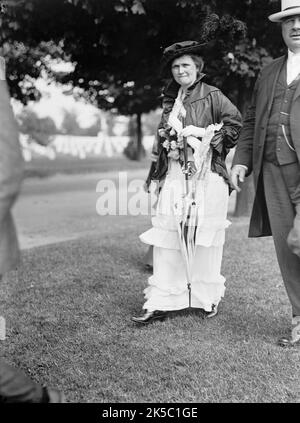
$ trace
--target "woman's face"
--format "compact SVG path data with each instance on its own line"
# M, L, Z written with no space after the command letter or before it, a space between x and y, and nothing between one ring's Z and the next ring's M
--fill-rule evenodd
M189 55L185 55L175 59L172 63L171 67L172 75L176 82L184 88L187 88L192 85L196 81L198 69L195 63Z

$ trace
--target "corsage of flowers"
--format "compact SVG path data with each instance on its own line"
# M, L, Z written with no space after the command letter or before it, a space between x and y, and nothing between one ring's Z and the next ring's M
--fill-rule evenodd
M168 153L168 157L174 160L180 160L181 158L181 152L183 149L184 144L183 143L183 137L178 136L175 130L170 126L166 126L165 128L162 128L158 130L158 135L165 140L162 143L162 147L166 149Z

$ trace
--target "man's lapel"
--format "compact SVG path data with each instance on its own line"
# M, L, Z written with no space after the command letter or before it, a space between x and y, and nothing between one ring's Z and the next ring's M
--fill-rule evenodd
M299 78L296 90L294 96L293 101L295 101L300 95L300 80Z
M271 110L272 105L277 81L282 67L286 59L286 56L282 56L275 62L273 67L271 69L269 76L267 80L267 98L269 99L268 104L268 110Z

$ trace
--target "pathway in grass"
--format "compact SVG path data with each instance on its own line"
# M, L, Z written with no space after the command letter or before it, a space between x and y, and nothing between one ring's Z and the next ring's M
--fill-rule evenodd
M71 402L300 402L300 351L296 349L281 350L274 342L289 326L290 310L277 265L271 238L248 240L246 221L234 221L228 231L224 254L223 273L227 280L226 295L220 306L220 315L206 322L196 313L183 312L169 319L141 328L131 322L130 317L139 312L143 303L142 291L146 285L148 274L143 270L142 261L146 248L138 239L138 234L149 227L149 217L108 217L92 235L76 240L23 251L23 263L18 272L13 272L3 282L1 308L5 307L8 335L7 340L1 343L2 353L10 362L19 365L35 379L63 389Z
M99 216L96 207L103 192L96 191L98 182L106 181L116 189L110 189L110 196L112 200L116 199L116 207L123 199L123 207L129 205L138 192L140 202L136 203L141 207L144 214L149 214L156 197L147 195L142 187L147 174L147 169L130 169L118 172L114 171L109 172L67 175L63 174L53 175L47 178L29 178L24 181L21 195L18 200L13 211L16 220L21 248L24 249L66 241L94 234L96 232L101 233L109 227L110 223L115 221L115 216ZM230 198L229 208L232 212L235 202L235 197L233 192Z
M48 178L29 178L24 181L21 194L13 210L17 225L20 243L22 249L61 242L101 232L107 226L110 219L105 216L99 216L96 208L97 204L104 192L102 188L96 187L100 181L110 187L111 204L119 204L122 198L125 206L138 191L146 213L150 210L151 199L142 188L147 172L145 168L118 172L114 171L109 172L67 175L54 175ZM128 191L129 184L135 184L134 190Z

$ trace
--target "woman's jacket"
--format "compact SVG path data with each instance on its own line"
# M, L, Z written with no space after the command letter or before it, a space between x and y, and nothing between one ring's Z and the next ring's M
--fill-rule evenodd
M225 182L230 186L230 182L225 162L226 157L230 149L236 145L242 125L242 120L240 112L224 94L217 88L202 82L202 78L206 75L201 74L195 83L188 89L183 104L186 111L185 126L192 125L205 128L212 124L217 124L223 122L223 126L220 131L216 132L211 142L213 152L212 157L211 170L217 173L224 178ZM152 156L153 163L148 178L152 180L164 181L168 168L168 161L167 152L162 145L165 139L158 136L152 152ZM164 92L163 103L163 111L161 121L158 129L163 128L167 124L168 118L178 93L179 85L173 80L166 88ZM153 159L156 155L157 158L156 163Z

